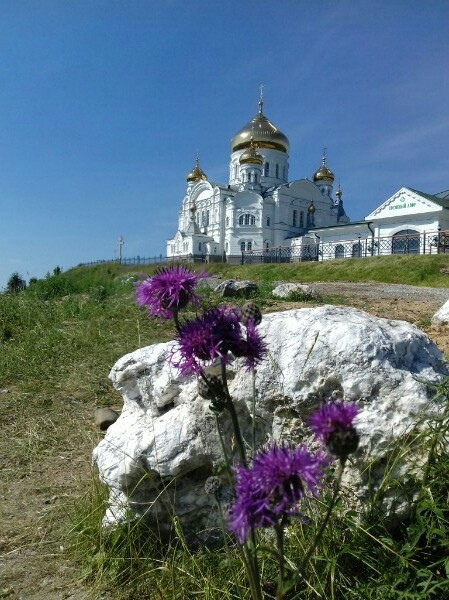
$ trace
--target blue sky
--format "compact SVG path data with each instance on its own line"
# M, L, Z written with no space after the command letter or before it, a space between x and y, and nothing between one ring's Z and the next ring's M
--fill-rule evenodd
M341 181L346 211L353 220L360 219L404 185L431 193L449 189L449 4L447 0L320 1L316 0L244 1L192 1L0 0L0 289L15 270L25 278L41 277L58 265L66 269L81 262L115 257L119 234L125 238L124 256L154 256L165 252L165 240L175 233L179 206L186 189L185 176L191 169L198 149L202 168L211 180L227 182L230 137L256 114L260 82L265 85L264 112L290 139L290 179L310 177L319 165L323 145L328 147L328 165Z

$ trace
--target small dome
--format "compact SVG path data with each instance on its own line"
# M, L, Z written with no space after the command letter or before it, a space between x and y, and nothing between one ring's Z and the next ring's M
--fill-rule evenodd
M335 177L331 170L326 166L326 158L324 155L322 158L322 164L318 170L314 173L313 178L313 182L328 182L332 183L334 181Z
M263 158L261 154L257 150L252 143L250 147L242 153L239 159L240 164L248 164L263 165Z
M189 172L186 178L187 182L197 182L201 180L206 180L207 178L206 174L203 172L199 166L199 160L197 157L196 162L196 164L194 168L191 172Z
M312 214L315 213L316 209L314 205L313 201L313 199L308 207L308 213Z
M273 124L263 115L262 110L262 100L259 104L259 113L241 129L235 134L231 140L231 152L251 147L251 138L256 148L264 148L275 149L287 153L289 149L289 142L287 137Z

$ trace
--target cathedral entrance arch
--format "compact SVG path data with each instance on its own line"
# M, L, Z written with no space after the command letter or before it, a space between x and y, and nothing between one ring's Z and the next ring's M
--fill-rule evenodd
M400 231L393 235L392 242L392 254L419 254L420 250L420 235L418 231L410 229L406 229Z

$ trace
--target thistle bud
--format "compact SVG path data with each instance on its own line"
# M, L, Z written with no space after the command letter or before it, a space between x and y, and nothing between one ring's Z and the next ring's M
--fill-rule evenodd
M254 325L259 325L262 319L262 315L260 309L256 306L254 302L248 300L241 309L241 314L240 318L243 325L247 325L249 321L253 321Z
M206 381L203 376L198 378L198 392L201 397L205 399L212 400L219 398L223 396L223 389L222 380L217 376L214 375L210 376L206 376Z

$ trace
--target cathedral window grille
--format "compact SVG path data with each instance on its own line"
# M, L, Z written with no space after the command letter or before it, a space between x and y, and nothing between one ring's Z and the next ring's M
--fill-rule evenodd
M267 161L264 166L264 176L269 176L269 164Z
M293 210L293 216L292 221L293 227L296 227L297 225L297 210Z
M247 243L247 250L250 251L252 250L252 243L253 242L249 241Z
M266 219L266 224L269 228L271 224L271 220L269 216Z
M300 216L299 227L303 228L304 226L304 215L303 211L300 211Z
M245 250L245 243L243 240L240 244L241 253L242 252L246 251Z
M280 165L276 164L276 178L279 178L279 166Z

